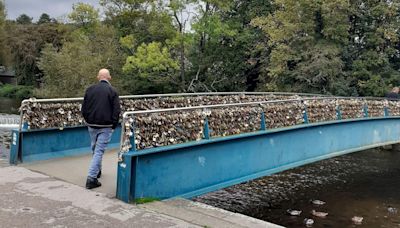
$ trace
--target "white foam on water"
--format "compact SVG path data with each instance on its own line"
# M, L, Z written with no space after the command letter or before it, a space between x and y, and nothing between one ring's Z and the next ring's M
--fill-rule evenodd
M1 124L0 122L0 129L15 129L19 128L19 124Z

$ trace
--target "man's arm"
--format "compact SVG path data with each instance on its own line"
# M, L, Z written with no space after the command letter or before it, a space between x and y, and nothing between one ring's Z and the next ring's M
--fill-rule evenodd
M88 98L87 91L86 89L84 98L81 109L81 113L85 120L86 122L88 115L87 99L87 96Z
M121 111L120 102L118 94L115 91L112 104L113 108L113 112L112 117L113 124L112 129L114 129L118 126L120 113Z

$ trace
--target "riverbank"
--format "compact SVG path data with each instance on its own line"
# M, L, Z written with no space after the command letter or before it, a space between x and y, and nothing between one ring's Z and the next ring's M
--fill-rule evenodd
M93 191L71 184L19 167L14 166L0 168L0 225L6 227L80 227L149 227L153 228L160 227L225 227L278 228L279 226L238 214L233 213L199 203L195 203L185 200L176 200L139 205L126 204L115 199L107 198L104 194Z

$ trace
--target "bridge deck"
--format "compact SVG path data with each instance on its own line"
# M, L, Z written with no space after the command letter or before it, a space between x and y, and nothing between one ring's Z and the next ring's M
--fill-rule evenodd
M86 155L82 156L66 157L65 158L49 160L31 163L24 163L21 165L33 171L39 172L58 179L80 186L84 187L86 182L87 173L91 158L91 155ZM115 197L116 192L117 170L117 150L109 150L104 154L103 160L102 177L99 179L103 186L95 189L95 191L107 194L108 197Z

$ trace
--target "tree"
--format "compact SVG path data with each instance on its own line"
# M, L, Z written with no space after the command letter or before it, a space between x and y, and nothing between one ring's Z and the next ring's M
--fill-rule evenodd
M78 30L73 33L71 41L65 43L61 49L57 49L48 44L43 50L39 62L39 67L44 73L43 87L35 91L36 96L43 97L71 97L82 96L86 88L96 82L96 74L100 68L109 68L113 77L112 83L115 87L119 88L121 93L121 70L124 56L120 54L118 50L119 46L115 31L112 27L102 26L96 26L90 36Z
M69 19L75 24L79 27L86 29L96 26L99 22L99 10L95 9L92 5L84 3L76 3L78 4L74 4L72 8L73 10L68 16Z
M252 19L258 16L265 16L271 14L272 10L270 1L260 0L252 1L214 1L215 5L209 4L207 13L207 5L200 10L201 14L196 20L193 26L196 32L195 37L197 46L194 50L190 59L200 70L199 77L201 81L193 91L203 90L222 91L241 91L245 90L250 91L255 91L260 80L259 76L262 70L261 65L265 61L262 54L268 55L268 50L259 44L265 39L261 30L252 26L250 23ZM192 78L196 79L197 72L192 72Z
M180 61L180 72L181 88L184 88L186 83L186 66L185 68L186 55L185 57L186 49L185 41L186 35L186 27L189 20L190 15L186 15L185 19L183 15L184 13L189 14L187 10L189 4L194 1L188 0L170 0L168 6L171 12L171 14L174 19L177 30L177 35L173 43L177 46L178 53Z
M10 50L10 54L12 58L12 65L15 70L18 83L22 85L37 85L43 75L37 65L37 61L40 56L41 51L45 44L49 43L57 49L61 48L62 44L64 41L68 32L68 28L63 25L51 24L43 24L39 25L31 24L26 25L24 24L12 24L12 23L7 26L7 34L6 43Z
M20 15L20 16L16 18L16 22L19 24L25 24L23 25L31 24L33 19L34 18L27 16L29 15L23 14Z
M43 13L40 17L37 23L40 24L49 23L53 22L52 21L49 15L45 13Z
M247 22L241 18L238 19L234 12L241 6L234 1L228 1L221 0L217 1L198 1L198 12L194 18L194 23L192 24L194 44L191 50L189 59L193 66L190 73L191 77L191 81L188 87L188 91L213 91L242 90L246 90L246 77L242 75L245 70L244 66L247 59L244 52L242 52L240 43L244 41L246 34L243 32Z
M7 64L7 56L6 51L7 47L5 41L6 37L5 36L5 23L6 19L5 6L4 2L0 0L0 66L8 65Z
M398 62L400 60L398 42L399 44L399 37L398 28L400 24L399 16L400 6L398 1L374 1L370 0L366 1L357 0L351 5L350 26L350 44L346 47L345 58L349 72L349 80L352 86L357 89L358 93L361 95L383 96L389 88L400 84L400 78Z
M164 6L160 0L101 0L100 3L105 8L106 20L107 24L112 25L116 27L121 37L132 35L135 37L137 47L143 43L159 42L165 44L166 40L172 40L176 35L176 31L172 23L172 19L168 13L164 10Z
M398 17L399 4L391 1L372 1L357 0L353 1L341 0L323 0L319 1L309 0L292 1L288 0L277 0L275 6L277 10L270 16L262 16L254 19L253 24L261 28L267 36L268 40L266 47L271 49L271 53L268 57L268 70L265 76L271 78L270 82L265 85L265 89L291 90L289 91L334 93L340 95L368 95L381 96L391 84L400 82L398 70L394 68L393 59L398 39L397 29L400 25Z
M128 84L124 88L131 93L151 93L181 91L183 90L181 82L177 76L178 72L173 66L171 69L171 62L175 63L178 56L175 48L177 43L177 31L175 27L171 16L164 6L162 1L126 0L104 0L100 3L106 8L105 12L107 16L106 21L107 24L115 26L119 34L122 47L128 57L124 69L124 77ZM154 61L168 60L166 64L170 64L168 70L154 69L154 73L150 68L143 69L143 64L138 68L129 62L134 58L137 60L142 58L141 64L148 60L148 64L152 66L152 59L146 58L144 52L137 53L144 50L160 58Z
M161 43L155 42L147 44L143 44L138 47L133 56L127 57L123 70L127 74L132 76L127 79L128 83L127 84L129 90L138 93L142 93L151 92L151 88L155 87L163 91L168 91L170 85L174 84L179 86L179 82L175 77L176 73L179 69L179 63L171 57L170 52L167 47L163 47Z

